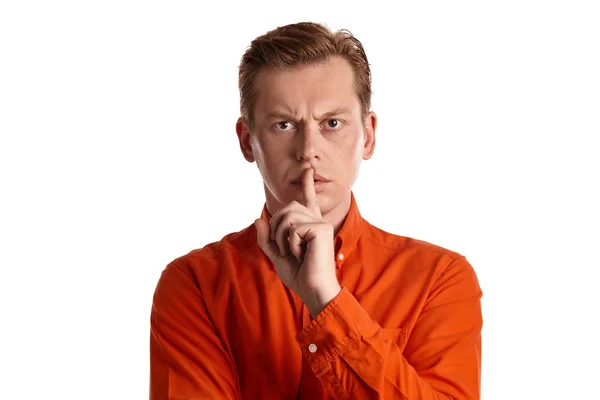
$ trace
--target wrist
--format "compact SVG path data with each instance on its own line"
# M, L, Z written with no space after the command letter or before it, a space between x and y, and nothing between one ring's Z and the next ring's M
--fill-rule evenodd
M319 314L320 314L325 307L341 292L342 288L336 281L336 283L328 286L316 291L312 296L304 301L313 319Z

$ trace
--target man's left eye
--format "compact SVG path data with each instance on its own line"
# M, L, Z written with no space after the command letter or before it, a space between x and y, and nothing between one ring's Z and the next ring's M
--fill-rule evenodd
M341 123L341 121L334 119L330 120L328 120L328 127L332 128L336 128L340 127Z

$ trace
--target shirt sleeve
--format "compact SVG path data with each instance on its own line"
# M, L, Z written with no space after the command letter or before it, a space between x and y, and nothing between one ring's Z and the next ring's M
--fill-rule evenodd
M464 257L460 256L448 264L431 289L426 303L408 337L399 340L405 342L402 347L385 335L381 326L371 318L350 292L345 287L312 322L297 334L297 340L312 370L334 399L421 399L425 400L442 399L480 399L481 333L482 321L480 304L481 292L474 270Z
M151 313L150 358L150 400L240 399L237 373L233 359L223 346L207 313L200 288L194 284L191 276L174 264L170 264L163 272L155 290Z

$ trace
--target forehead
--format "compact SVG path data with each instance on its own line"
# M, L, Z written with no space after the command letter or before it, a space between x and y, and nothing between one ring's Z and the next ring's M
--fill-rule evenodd
M255 114L257 118L275 109L287 110L297 114L303 110L308 110L318 112L326 112L333 108L345 107L353 111L361 110L355 88L353 72L348 62L340 57L335 57L324 63L306 65L280 70L268 69L260 71L255 78L256 97Z

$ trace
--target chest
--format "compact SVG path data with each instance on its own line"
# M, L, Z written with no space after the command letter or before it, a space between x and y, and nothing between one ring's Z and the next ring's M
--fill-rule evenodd
M329 398L304 361L295 335L311 322L310 314L299 297L284 286L274 271L238 277L221 286L225 288L222 305L225 312L219 312L214 322L226 348L235 362L243 398L300 398L323 399ZM416 304L414 295L409 302L405 293L410 290L410 282L400 279L390 271L372 276L350 266L338 274L339 282L353 294L373 319L382 326L384 338L393 340L403 348L414 314L422 304Z

